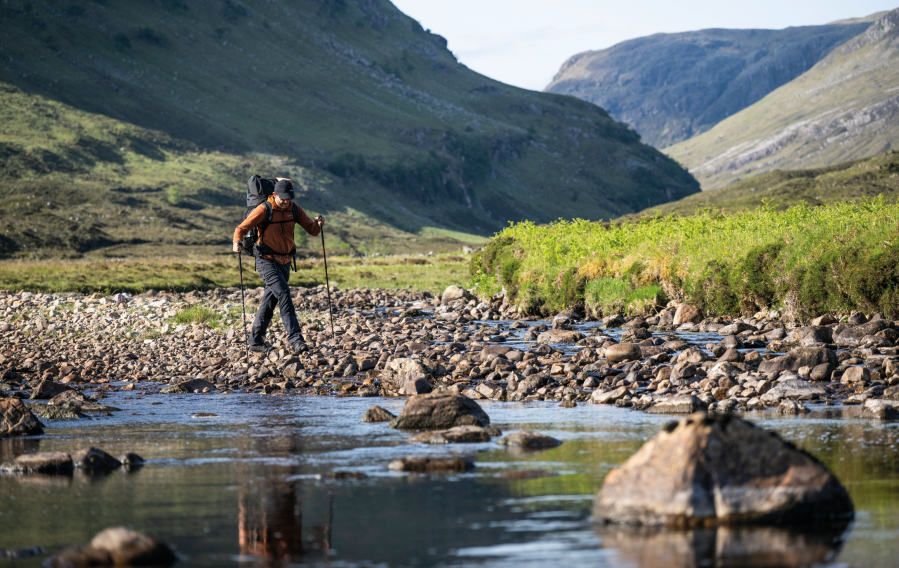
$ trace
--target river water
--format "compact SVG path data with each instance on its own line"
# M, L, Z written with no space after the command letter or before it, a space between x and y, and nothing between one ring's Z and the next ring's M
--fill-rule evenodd
M744 416L812 453L832 469L849 490L858 513L847 527L814 527L801 534L769 529L751 531L647 532L596 528L589 519L593 496L608 471L625 460L673 418L608 406L583 405L568 410L550 402L512 403L480 402L495 424L506 433L529 428L565 441L560 447L534 454L515 454L494 443L431 446L409 443L413 434L359 421L366 408L377 403L398 414L404 399L239 395L132 395L119 392L103 400L123 411L90 420L50 422L44 436L0 440L0 459L34 451L73 451L92 444L117 456L131 450L148 460L135 472L116 471L106 476L0 476L0 550L42 547L46 552L30 558L0 561L13 566L39 566L48 554L66 545L88 542L95 533L109 526L126 525L172 544L186 566L647 566L794 566L809 565L882 567L899 565L899 425L843 416L831 407L817 406L806 416L785 418L772 413L749 413ZM385 467L391 459L413 455L456 455L474 456L476 468L467 474L425 476L389 473ZM362 478L335 477L334 472L365 474ZM198 412L217 416L194 419Z

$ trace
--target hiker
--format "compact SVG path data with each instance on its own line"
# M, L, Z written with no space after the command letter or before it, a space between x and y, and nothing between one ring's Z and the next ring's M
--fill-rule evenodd
M273 348L264 343L265 334L273 316L274 306L278 303L282 323L287 334L288 342L296 353L307 349L297 318L289 289L290 262L295 254L294 229L297 222L311 236L318 236L325 222L321 214L314 220L310 219L302 208L291 203L295 196L292 181L285 178L277 178L273 193L266 199L273 209L270 223L260 229L256 249L256 269L266 285L258 312L253 322L249 345L250 351L265 352ZM264 222L267 215L267 209L264 203L255 208L235 230L233 238L233 252L241 253L243 236Z

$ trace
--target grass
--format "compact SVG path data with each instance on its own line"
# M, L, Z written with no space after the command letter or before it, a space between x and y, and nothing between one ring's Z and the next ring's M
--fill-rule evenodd
M182 292L240 285L237 258L232 254L214 258L192 257L115 260L101 259L54 261L0 261L0 288L16 291L22 290L60 293L69 292L139 293L152 289ZM330 283L341 288L378 288L424 290L440 295L448 285L464 283L467 279L467 258L450 255L436 255L432 257L351 258L347 257L328 257ZM291 286L310 287L325 283L324 264L320 258L298 261L298 271L291 274ZM244 257L244 284L249 288L263 286L250 257Z
M597 107L571 97L521 90L486 78L458 63L444 41L387 3L304 0L287 3L242 0L239 14L222 9L223 3L83 3L81 17L66 17L67 1L51 0L35 11L27 0L9 0L0 19L0 122L0 222L11 228L0 233L0 256L28 258L75 257L126 246L152 257L154 246L226 244L242 215L246 179L253 173L291 177L300 185L300 205L328 217L336 251L399 253L457 250L517 219L545 221L577 211L595 218L610 218L699 190L697 182L680 167Z
M169 320L169 323L180 325L201 324L205 324L211 328L215 328L221 326L224 315L203 305L195 305L184 309L175 316Z
M700 306L708 314L750 315L763 309L784 308L800 319L817 313L847 313L854 308L869 313L880 312L899 318L899 205L882 196L871 199L834 203L817 207L799 205L778 212L774 207L762 207L726 216L708 211L690 216L668 216L610 225L580 220L562 221L546 226L524 223L513 225L498 234L470 263L471 283L487 295L505 287L517 303L533 312L551 313L567 306L582 305L597 314L636 310L653 297L684 299Z
M899 196L899 152L892 150L866 158L832 165L827 167L801 170L780 170L755 176L720 189L714 189L691 195L682 199L647 209L633 215L624 216L621 220L634 220L642 217L675 214L690 215L706 209L722 213L733 213L756 208L763 205L781 210L803 203L814 205L854 199L872 198L882 194L892 198Z

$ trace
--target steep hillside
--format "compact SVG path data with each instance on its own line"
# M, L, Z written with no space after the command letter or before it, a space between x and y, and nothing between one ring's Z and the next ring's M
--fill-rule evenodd
M777 169L792 169L822 167L873 155L895 146L899 141L899 55L896 50L899 39L899 9L877 19L866 31L837 48L807 72L770 94L762 100L723 121L707 132L666 149L667 153L691 169L705 189L722 187L734 181Z
M814 206L841 201L871 198L882 195L893 201L899 196L899 150L891 150L869 158L842 163L822 168L798 170L777 170L734 183L726 187L701 192L676 201L646 209L636 214L624 216L621 220L660 215L665 216L670 214L689 215L708 209L718 213L730 214L757 208L763 205L781 210L802 203Z
M154 246L160 244L221 245L239 216L246 177L254 171L292 175L306 187L305 205L340 222L331 231L348 248L370 251L408 246L412 233L427 239L487 235L512 220L548 221L563 216L610 218L698 191L698 183L674 161L642 143L632 130L610 118L603 110L572 98L515 89L478 75L457 62L440 36L432 35L385 0L199 1L160 0L143 2L53 1L40 3L11 0L0 7L0 107L5 125L0 132L0 218L11 231L2 236L6 254L42 254L62 248L76 255L101 247Z
M572 95L605 108L615 118L633 126L646 142L661 148L689 138L707 130L720 121L761 99L767 94L805 72L834 48L865 30L871 23L853 21L823 26L794 27L781 30L744 30L712 29L676 34L658 34L623 42L607 49L577 54L566 61L545 91Z

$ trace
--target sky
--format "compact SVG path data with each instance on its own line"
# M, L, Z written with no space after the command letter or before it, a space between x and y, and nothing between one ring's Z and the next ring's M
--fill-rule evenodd
M606 48L625 40L661 32L670 33L710 28L755 28L780 29L792 26L819 25L846 18L859 17L899 7L897 0L892 3L880 0L681 0L619 0L612 2L603 0L392 0L397 7L425 27L447 39L449 48L463 64L476 71L497 80L527 89L542 90L552 79L564 61L576 53Z

